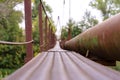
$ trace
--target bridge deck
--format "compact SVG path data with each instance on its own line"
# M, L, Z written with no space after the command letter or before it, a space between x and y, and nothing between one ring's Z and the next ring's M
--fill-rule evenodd
M70 51L63 50L59 47L59 43L57 42L56 46L52 49L46 52L43 52L34 58L29 62L12 74L5 78L5 80L120 80L120 73L102 65L94 62L74 52L70 52Z

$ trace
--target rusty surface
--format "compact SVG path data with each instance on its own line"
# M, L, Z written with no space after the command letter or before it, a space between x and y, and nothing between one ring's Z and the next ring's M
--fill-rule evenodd
M53 48L53 32L52 27L50 33L51 31L50 35L51 33L51 39L50 37L51 41L50 39L51 42L50 47Z
M4 80L120 80L120 72L118 72L107 67L94 62L74 52L67 51L60 49L58 42L57 41L57 45L52 49L46 52L43 52L37 56L29 62L19 69L12 74L5 78Z
M52 26L51 28L52 25L50 20L48 16L47 15L46 10L45 10L43 2L40 0L39 9L39 29L40 33L39 31L40 35L40 51L43 52L41 51L46 51L51 48L55 45L56 40L54 40L55 36L52 37L52 35L53 34L55 34L52 30ZM43 19L42 14L43 11L45 15L45 19ZM51 33L52 33L52 34L51 34Z
M94 56L104 60L120 60L120 14L118 14L100 24L97 25L89 29L72 39L66 42L64 48L69 50L73 50L76 51L85 56L87 55L87 51L88 53L89 51L88 56Z
M42 53L43 49L43 46L42 48L43 42L43 31L42 18L42 3L40 3L39 6L39 11L38 9L39 13L39 29L40 41L40 50Z
M32 17L31 4L31 0L24 0L25 14L25 28L26 38L26 42L33 40L32 39ZM25 62L27 62L33 58L33 54L32 43L30 43L26 45L26 55Z
M68 32L68 36L67 40L73 39L72 38L72 33L70 32L72 32L70 27L69 25Z
M50 50L51 40L51 24L49 24L48 35L48 43L49 45L48 46Z
M46 15L45 20L45 51L49 50L48 49L48 45L47 47L48 43L48 35L47 37L48 33L48 17Z

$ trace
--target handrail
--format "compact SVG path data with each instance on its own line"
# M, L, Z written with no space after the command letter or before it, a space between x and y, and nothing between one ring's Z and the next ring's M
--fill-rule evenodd
M51 26L53 26L53 25L48 15L47 14L46 10L45 10L45 7L43 3L42 0L39 0L41 2L39 3L39 32L40 32L40 50L42 52L44 50L45 51L53 47L55 45L55 39L54 38L55 38L55 36L53 36L54 33L53 30ZM44 12L45 15L45 19L44 20L42 19L43 17L42 17L42 11ZM43 25L46 27L43 29ZM44 21L44 24L42 24L43 22ZM45 36L42 35L45 34ZM43 40L45 40L44 42ZM54 45L52 45L53 43ZM52 39L52 40L49 40ZM42 31L42 30L44 30Z
M40 2L42 5L43 10L45 14L48 19L49 23L51 24L51 23L50 19L49 19L44 6L42 0L40 0Z
M53 26L52 21L47 14L45 7L42 1L43 0L40 0L40 2L38 6L39 11L38 16L39 14L39 30L40 38L39 36L40 40L40 49L41 53L43 51L45 51L51 48L55 45L55 42L56 38L54 33L52 27ZM24 2L25 10L24 8L25 14L25 30L26 38L26 42L14 42L4 41L0 41L0 44L9 45L26 45L26 54L25 63L29 61L29 60L33 58L33 50L32 41L33 43L32 36L32 17L31 4L31 0L24 0ZM43 19L42 14L43 16L42 12L43 11L45 15L45 19L43 20L42 17ZM43 27L44 24L45 27L45 29L41 28ZM43 22L41 21L45 21L45 22L43 25ZM44 33L45 35L45 36L43 35Z
M11 45L25 45L33 42L35 40L30 40L32 41L22 42L12 42L4 41L0 41L0 44L4 44Z

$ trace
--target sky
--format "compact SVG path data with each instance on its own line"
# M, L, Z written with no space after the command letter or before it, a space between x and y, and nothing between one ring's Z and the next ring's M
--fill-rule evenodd
M64 0L43 0L48 4L49 4L53 11L52 15L53 21L54 19L55 25L56 25L58 30L57 29L57 34L60 32L60 28L61 26L66 25L67 21L68 23L69 17L69 1L71 2L71 5L70 10L71 8L70 14L71 12L70 19L71 17L74 21L78 22L82 19L82 15L83 17L85 10L86 12L86 9L90 10L92 12L93 16L97 16L95 17L100 18L100 14L98 14L99 12L97 10L93 9L89 6L89 2L92 0L70 0L65 0L65 4L64 5ZM58 24L58 17L59 15L59 20L60 20Z
M69 1L71 2L71 8L70 6L71 11L70 12L71 12L70 19L71 17L74 21L78 22L82 19L82 15L83 17L85 10L86 12L86 9L90 10L93 16L96 16L97 19L100 19L100 12L98 12L98 11L94 9L89 6L89 3L91 0L65 0L65 4L64 5L64 0L44 0L52 9L53 13L52 11L52 16L53 20L55 23L57 30L57 34L61 33L60 32L60 30L61 26L66 25L67 21L68 23L69 17ZM16 8L19 10L25 11L24 10L24 6L22 3L19 7L19 4ZM23 21L20 25L24 28L24 23L25 25L24 20L24 18ZM59 17L59 23L58 20L58 15Z
M73 18L73 20L78 21L80 21L81 17L84 13L84 12L88 6L88 5L90 1L91 0L65 0L65 4L63 4L64 2L64 0L43 0L46 1L47 4L49 4L53 11L52 15L54 16L52 16L54 21L56 22L56 21L59 15L60 19L61 25L65 25L66 23L67 21L68 23L69 15L69 1L71 1L71 18Z

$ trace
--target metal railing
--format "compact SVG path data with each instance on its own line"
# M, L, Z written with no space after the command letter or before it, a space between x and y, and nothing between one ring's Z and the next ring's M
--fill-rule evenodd
M39 9L38 7L39 11L39 25L40 39L40 48L41 52L44 51L45 51L53 47L54 47L56 40L55 34L52 28L52 26L53 26L51 21L48 16L45 9L43 2L40 0ZM43 18L42 13L43 11L45 15L45 19L43 19L44 17ZM45 35L45 36L42 35L46 34ZM46 24L43 24L44 23ZM43 28L44 27L46 28Z
M38 9L39 14L38 12L39 18L39 33L40 37L39 35L40 41L40 52L45 51L46 51L51 48L54 47L56 40L55 34L52 28L52 23L48 16L47 15L43 2L40 0L40 2L38 7L39 11ZM25 27L26 41L24 42L12 42L4 41L0 41L0 44L13 45L26 45L26 54L25 63L32 59L33 57L33 50L32 46L33 48L32 44L34 40L32 38L32 11L31 4L31 0L24 0L24 4L25 10L24 8L25 14ZM42 16L43 14L42 15L43 11L45 14L45 21ZM43 24L44 23L46 24Z

